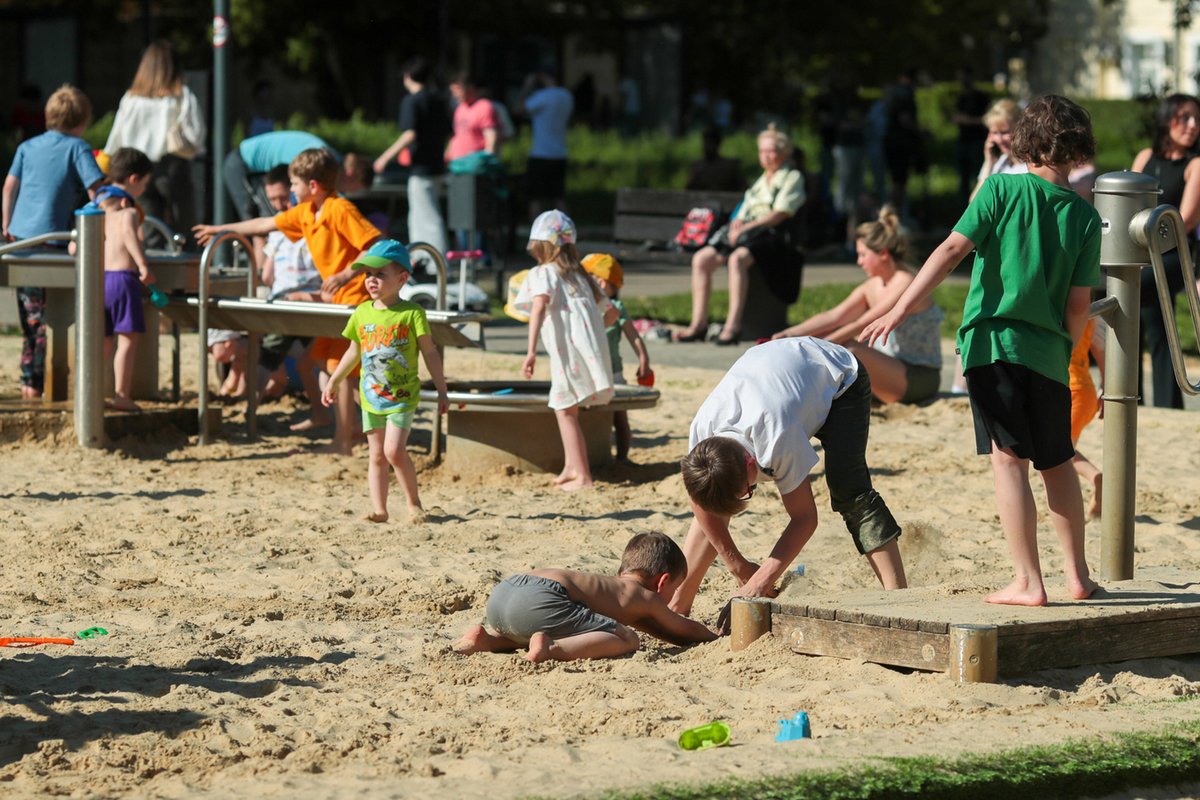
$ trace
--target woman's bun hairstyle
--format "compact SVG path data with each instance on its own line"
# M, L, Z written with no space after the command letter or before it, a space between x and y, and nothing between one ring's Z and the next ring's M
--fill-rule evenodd
M902 227L896 209L889 203L882 207L876 220L860 224L856 230L856 238L863 241L868 248L875 252L887 251L899 267L906 264L909 251L909 244L907 236Z

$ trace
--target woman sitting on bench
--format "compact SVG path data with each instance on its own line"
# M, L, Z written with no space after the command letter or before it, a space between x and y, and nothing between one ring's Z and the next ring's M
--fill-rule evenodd
M795 283L802 263L790 235L791 222L806 200L803 174L798 170L787 165L793 149L788 137L772 124L758 136L758 154L764 173L747 191L740 207L718 244L702 247L692 257L692 282L693 306L691 324L676 336L676 341L687 342L702 341L706 334L713 272L727 262L729 269L729 312L722 331L716 341L717 345L733 345L739 341L749 281L749 268L758 263L769 286L774 286L773 273L778 272L783 284Z
M941 326L944 314L930 297L913 310L905 321L888 339L887 344L874 347L858 342L857 338L866 325L890 311L915 277L907 261L909 243L899 224L895 210L888 205L883 207L877 220L860 224L855 232L858 263L869 278L839 305L775 334L774 339L803 336L817 337L847 347L867 369L873 395L883 403L916 403L931 398L939 391L942 361Z

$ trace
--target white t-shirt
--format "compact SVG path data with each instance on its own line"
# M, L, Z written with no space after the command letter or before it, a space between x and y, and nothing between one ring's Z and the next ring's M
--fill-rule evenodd
M832 404L858 377L858 367L856 358L844 347L811 337L795 337L768 342L751 348L734 364L697 412L690 429L689 451L702 441L713 436L723 436L736 440L755 458L764 479L774 480L781 494L788 494L801 485L820 460L810 440L825 422Z
M179 96L148 97L125 94L121 100L104 151L111 156L121 147L131 147L142 151L152 162L157 163L167 152L167 139L172 128L178 123L181 136L196 148L198 155L204 152L207 132L203 114L197 99L190 89L183 85Z
M570 91L562 87L552 86L534 92L525 100L525 107L531 117L532 137L532 145L529 153L529 157L548 159L567 159L567 128L574 105L574 98Z
M274 282L271 288L270 299L277 299L291 292L302 291L315 291L321 288L321 277L315 266L306 242L303 238L293 242L286 235L279 231L274 231L269 234L263 253L274 258Z

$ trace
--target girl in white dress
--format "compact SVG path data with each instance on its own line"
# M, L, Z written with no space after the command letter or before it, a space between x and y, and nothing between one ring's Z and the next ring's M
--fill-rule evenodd
M529 380L533 375L539 334L551 361L551 384L548 406L555 411L564 446L565 462L563 470L553 481L562 489L568 491L593 486L585 441L578 417L580 406L606 404L613 396L613 380L605 327L615 321L617 310L609 305L606 297L580 263L575 250L576 230L572 221L560 211L552 210L542 214L534 221L527 249L540 265L530 270L513 303L517 310L530 316L528 354L523 365L523 374Z

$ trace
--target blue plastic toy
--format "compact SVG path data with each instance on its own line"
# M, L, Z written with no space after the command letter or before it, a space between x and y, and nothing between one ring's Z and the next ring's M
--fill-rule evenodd
M151 284L149 288L151 292L151 303L157 308L163 308L168 304L169 300L166 294L159 289L156 284Z
M779 720L780 728L775 740L779 742L793 741L805 738L811 738L811 727L806 712L797 712L792 720Z

